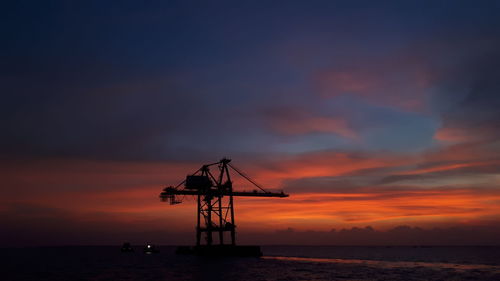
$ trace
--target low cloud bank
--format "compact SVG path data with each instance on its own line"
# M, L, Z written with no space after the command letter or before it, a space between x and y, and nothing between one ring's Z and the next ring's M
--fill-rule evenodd
M268 233L257 233L249 234L241 233L240 237L240 241L244 243L257 243L273 245L382 245L391 245L395 246L400 245L500 245L500 227L496 226L458 226L443 228L434 228L426 229L418 227L414 227L406 226L400 226L384 231L377 230L369 226L363 228L355 227L348 229L325 231L298 231L291 228Z

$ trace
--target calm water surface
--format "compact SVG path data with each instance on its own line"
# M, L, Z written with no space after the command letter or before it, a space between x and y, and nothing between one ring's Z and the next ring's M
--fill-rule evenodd
M136 253L121 253L118 247L87 247L51 247L8 249L1 249L0 259L1 265L1 280L163 280L496 280L500 280L500 247L333 247L269 246L263 247L264 258L206 258L190 256L177 256L173 254L175 247L160 247L160 254L144 255L139 246Z

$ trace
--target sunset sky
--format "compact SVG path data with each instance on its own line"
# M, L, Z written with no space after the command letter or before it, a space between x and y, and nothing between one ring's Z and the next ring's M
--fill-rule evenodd
M302 243L319 235L321 243L386 243L388 238L372 241L373 233L390 238L425 232L425 243L446 243L444 236L455 232L455 243L500 243L500 208L500 1L14 1L0 4L0 96L0 186L0 246L23 245L139 243L150 241L161 244L193 243L197 205L191 197L172 207L157 198L163 187L178 183L200 166L226 157L268 190L286 190L290 198L236 198L236 229L244 243ZM342 232L360 234L356 241L342 238ZM251 185L234 185L237 190L250 190Z

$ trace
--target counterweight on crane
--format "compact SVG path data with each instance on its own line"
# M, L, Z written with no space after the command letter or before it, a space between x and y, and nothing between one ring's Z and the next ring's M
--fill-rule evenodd
M218 248L230 246L236 247L236 229L233 198L235 196L258 197L289 197L283 192L271 192L266 190L237 168L230 164L231 159L224 158L218 162L204 165L194 173L187 176L185 180L176 186L171 186L164 188L160 195L162 201L168 202L172 205L181 203L184 196L189 195L195 196L197 200L197 211L196 244L195 250L204 248L203 252L207 253L207 246L209 250L217 247L210 247L217 244ZM256 189L249 191L234 191L230 171L234 171L240 176L253 185ZM217 235L218 243L214 243L213 234ZM202 237L204 233L206 243L202 246ZM215 174L210 170L216 167ZM228 237L229 243L226 242Z

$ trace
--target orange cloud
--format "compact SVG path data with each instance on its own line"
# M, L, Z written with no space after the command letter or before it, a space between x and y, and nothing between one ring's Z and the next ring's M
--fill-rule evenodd
M322 152L307 153L291 156L279 156L264 162L249 163L242 167L246 171L254 178L268 186L273 187L278 187L286 180L316 177L332 177L360 171L367 169L390 167L396 167L400 165L406 165L411 163L415 163L415 159L408 157L404 157L386 154L387 155L371 154L359 154L343 152L327 151L320 151Z
M188 174L199 168L199 164L185 163L145 163L70 161L43 161L29 164L4 166L2 170L2 181L12 188L1 190L3 205L28 204L57 208L75 220L96 223L107 220L133 225L140 225L146 229L164 229L169 228L190 230L195 223L196 213L195 202L189 197L184 198L184 204L172 206L159 201L158 194L165 185L178 183ZM500 191L492 188L499 185L497 181L488 189L471 187L458 189L448 188L425 189L416 187L408 188L367 186L351 190L347 189L341 193L307 192L308 186L303 186L303 193L294 193L288 198L279 199L275 198L264 199L236 198L237 226L246 229L272 230L292 227L300 229L326 230L334 228L368 225L381 228L405 224L425 226L462 223L500 216ZM401 166L420 163L418 158L389 155L341 153L337 152L318 152L292 156L282 156L266 161L246 163L240 168L266 187L280 187L285 180L308 178L360 175L366 170L384 168L399 170ZM480 167L499 163L490 161L464 161L400 172L404 174L417 174L473 167ZM253 188L235 177L235 189ZM2 212L9 212L9 208L3 208ZM235 165L239 167L241 163L235 160Z
M296 194L284 200L272 200L272 202L264 200L238 199L236 203L240 224L247 224L249 228L255 228L260 229L291 226L300 229L318 229L327 230L333 227L344 227L364 225L374 225L378 227L392 227L402 223L413 223L421 226L456 223L478 219L483 216L498 216L500 212L500 207L492 202L500 200L500 191L496 190L425 190L376 192L357 194L358 193L348 194Z

